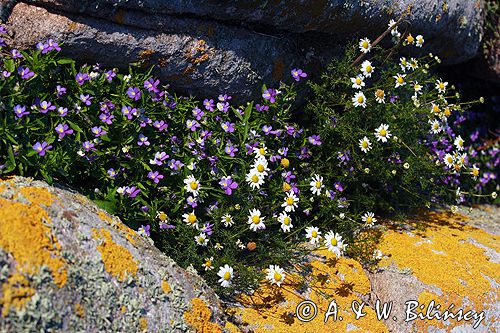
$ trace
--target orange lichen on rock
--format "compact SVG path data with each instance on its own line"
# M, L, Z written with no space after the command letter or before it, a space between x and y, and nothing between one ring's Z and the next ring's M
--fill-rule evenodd
M205 302L199 298L193 298L191 301L191 309L184 313L184 318L189 325L194 328L196 333L221 333L222 331L221 327L217 324L210 321L212 313Z
M165 278L163 281L162 279L161 287L164 292L165 293L167 294L171 292L171 288L167 280Z
M117 244L113 240L109 230L103 229L98 230L93 228L93 237L100 242L97 248L101 254L104 265L107 272L116 277L121 281L124 281L128 274L135 276L138 270L138 266L129 250L124 247Z
M484 309L484 304L490 303L489 299L491 293L499 294L500 290L492 284L491 280L500 281L500 264L492 261L488 255L488 249L500 253L500 237L488 233L481 229L459 223L457 221L467 219L462 216L430 213L425 220L412 224L420 229L409 232L402 232L398 230L390 230L385 233L379 246L380 250L389 257L382 260L379 265L383 267L388 266L393 262L401 269L410 268L413 275L425 284L431 287L437 287L442 293L441 297L429 292L423 292L418 299L425 302L433 300L444 308L454 303L456 308L472 309L479 312ZM432 321L419 321L422 330L427 331L428 325L443 327L442 322ZM451 321L450 326L446 326L447 330L462 323Z
M107 223L116 229L122 232L122 233L125 237L131 244L135 245L135 237L137 236L135 232L131 229L122 223L113 219L103 211L99 211L98 215L101 220Z
M17 264L16 269L20 272L32 275L37 273L42 266L46 266L50 269L55 283L61 288L67 281L67 272L65 268L66 262L60 255L60 251L61 247L55 235L53 235L50 228L46 223L50 223L50 219L46 211L34 203L30 205L14 202L0 198L0 247L5 251L12 254ZM42 192L47 190L39 189L42 191L36 191L37 195L33 194L32 199L35 203L40 199L49 200L50 196ZM46 205L50 201L44 201ZM35 195L38 199L33 199Z
M146 318L144 317L140 317L139 320L139 324L142 331L147 331L148 329L148 323Z
M258 290L252 295L247 295L240 297L239 301L245 308L235 308L229 309L228 313L233 316L241 317L242 322L251 326L255 333L274 332L278 333L343 332L356 329L363 332L388 332L386 326L381 322L377 320L374 310L368 306L364 307L365 316L356 321L351 306L353 301L362 302L357 294L368 294L370 290L370 283L360 264L354 260L345 258L337 258L325 250L316 253L327 257L324 261L314 260L309 265L312 269L312 273L304 277L296 273L288 274L284 283L279 287L263 282ZM297 319L296 314L297 306L304 300L313 301L317 306L317 315L310 322L303 322ZM331 315L325 324L325 316L333 299L338 307L338 316L343 318L335 321ZM303 288L304 282L310 293L305 295L297 291Z
M35 289L30 287L28 279L23 275L19 273L15 273L9 277L7 282L2 285L2 296L0 299L0 304L2 308L2 316L6 317L9 313L12 306L13 307L19 310L35 293Z
M56 201L56 197L51 193L47 189L38 187L24 187L19 189L19 192L29 201L34 205L39 205L50 206Z
M80 318L84 318L85 316L85 310L81 304L80 303L76 303L75 306L75 312Z

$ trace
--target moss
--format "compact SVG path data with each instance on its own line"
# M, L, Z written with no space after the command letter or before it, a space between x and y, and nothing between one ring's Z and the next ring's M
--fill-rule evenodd
M107 272L116 277L121 281L124 281L128 274L135 276L138 270L138 266L129 250L122 246L121 246L114 242L109 231L101 228L99 232L97 229L92 229L94 239L99 240L100 244L96 247L101 254L104 265Z
M29 286L29 282L27 278L23 275L19 273L16 273L9 277L8 281L2 285L2 296L0 299L0 304L2 307L2 316L6 317L9 313L12 306L18 310L21 309L28 300L35 294L35 290Z
M189 325L194 328L196 333L221 333L222 331L221 327L217 324L210 321L212 313L204 301L199 298L193 298L191 301L191 310L184 313L184 318Z

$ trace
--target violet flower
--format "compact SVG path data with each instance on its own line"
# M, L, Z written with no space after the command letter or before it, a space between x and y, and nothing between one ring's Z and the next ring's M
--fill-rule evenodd
M45 141L41 142L43 143L37 142L31 147L40 155L38 156L45 156L46 152L52 148L52 145L47 145L49 144Z
M270 103L275 103L277 94L277 92L275 89L271 88L267 89L266 89L262 95L262 96L265 100L269 100Z
M83 85L85 82L86 81L90 80L90 78L88 74L86 73L77 73L76 77L75 78L77 82L79 85Z
M149 140L148 142L148 137L144 136L146 135L140 134L139 137L139 139L137 143L139 146L146 145L144 146L149 146L150 144Z
M157 92L159 92L158 87L158 86L160 82L159 80L154 80L154 78L151 78L145 81L144 82L144 88L151 92L159 93Z
M129 87L127 91L127 94L129 98L135 101L138 101L141 97L141 93L138 87Z
M23 68L25 67L19 67L18 69L18 73L21 77L21 78L26 80L29 79L35 75L35 73L28 68L30 67Z
M222 124L221 126L224 131L227 132L231 133L235 131L235 124L228 121L227 121L223 123Z
M152 180L157 184L161 181L160 180L164 178L163 174L162 176L158 171L152 172L152 171L148 173L148 178Z
M55 127L55 130L59 137L59 139L63 139L66 135L69 135L73 133L73 130L66 124L60 124Z
M236 189L238 186L238 184L234 181L233 181L231 177L223 177L219 183L227 195L232 195L232 191Z
M293 69L291 72L291 74L294 80L298 82L299 80L300 82L301 78L305 78L307 77L307 73L304 72L300 69Z
M94 135L95 137L99 137L107 134L107 132L100 126L96 126L92 128L91 131Z
M13 110L15 114L18 119L23 117L24 116L28 115L31 113L28 111L26 111L26 107L25 106L17 105L13 108Z

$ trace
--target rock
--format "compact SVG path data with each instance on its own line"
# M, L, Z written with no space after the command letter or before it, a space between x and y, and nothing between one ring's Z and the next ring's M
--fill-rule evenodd
M325 250L316 252L319 257L309 259L297 270L287 269L287 277L280 288L265 283L253 294L240 297L237 304L232 304L226 312L245 331L259 333L268 331L301 333L318 332L348 332L355 329L364 332L500 332L500 236L499 232L500 207L486 206L463 214L431 213L421 215L404 223L385 223L377 228L382 238L373 246L382 252L382 259L368 270L355 260L347 258L336 259ZM435 309L430 311L431 315L436 315L436 307L441 314L447 310L456 315L462 308L464 317L460 321L451 317L445 319L416 319L406 322L407 301L416 301L425 307L409 311L425 315L433 300ZM391 305L389 316L385 319L377 317L377 299L381 310L384 304ZM299 313L306 321L298 320L297 311L299 303L310 300L316 304L316 309L309 303L310 314L304 311L307 305L302 303ZM325 323L326 312L333 311L332 300L337 305L337 317L330 315ZM358 309L364 301L363 316L356 318L353 309Z
M149 241L124 225L117 218L110 216L84 197L67 190L51 187L44 183L20 177L0 181L0 332L31 332L35 331L66 332L203 332L221 332L225 322L218 298L199 276L184 270L153 246ZM199 324L199 318L204 318L203 323Z
M177 90L205 97L226 93L236 95L240 100L259 97L261 85L276 86L280 80L290 80L290 69L301 66L314 77L321 72L333 57L338 56L343 45L357 36L367 35L373 40L386 29L389 18L398 18L413 3L412 14L401 29L411 28L414 34L422 33L426 40L422 53L430 51L441 56L446 64L454 64L470 59L476 55L482 35L482 2L457 0L448 1L438 8L435 1L377 1L349 2L337 0L316 0L305 3L301 0L263 1L228 1L182 0L167 1L147 0L97 0L89 1L33 0L15 6L8 20L9 29L14 33L14 44L18 47L32 46L38 41L52 37L64 43L64 53L81 61L98 62L110 67L126 68L129 63L140 61L145 65L156 65L159 78L170 83ZM14 1L10 0L0 5L3 17Z

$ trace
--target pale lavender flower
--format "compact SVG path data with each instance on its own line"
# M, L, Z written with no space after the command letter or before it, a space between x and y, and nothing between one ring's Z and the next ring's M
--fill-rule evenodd
M141 93L138 87L129 87L127 91L127 94L129 98L135 101L138 101L141 97Z
M69 135L73 133L73 130L66 124L60 124L55 127L55 130L59 137L59 139L63 139L66 135Z
M46 142L46 141L41 142L43 143L37 142L35 143L32 148L41 156L45 156L46 152L52 148L53 147Z
M221 124L222 128L225 132L227 132L231 133L235 131L235 124L228 121Z
M186 123L187 128L194 132L197 128L201 127L199 123L195 120L187 120Z
M17 105L13 108L13 110L17 118L22 118L22 117L30 114L30 112L28 111L26 111L26 107L25 106Z
M157 184L161 181L160 180L164 178L163 174L162 176L158 171L152 172L152 171L148 173L148 178L152 180Z
M102 113L99 117L102 122L107 124L110 125L112 124L112 120L114 119L114 115L111 115L106 113Z
M107 134L107 132L100 126L96 126L92 128L91 131L94 135L95 137L99 137Z
M300 82L301 78L305 78L307 77L307 73L304 72L300 69L293 69L291 72L293 79L298 82L299 80Z

